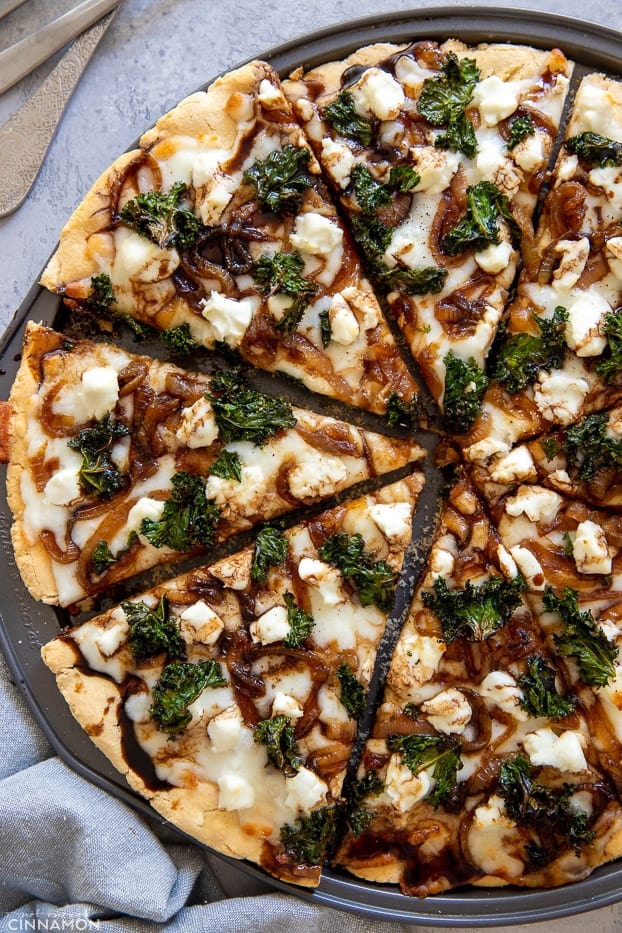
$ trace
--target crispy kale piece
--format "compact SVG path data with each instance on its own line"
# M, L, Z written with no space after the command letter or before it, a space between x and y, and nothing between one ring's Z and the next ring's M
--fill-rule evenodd
M91 562L96 573L101 575L114 564L118 561L118 556L113 555L108 544L105 540L100 540L94 550L91 557Z
M443 64L441 77L425 79L418 104L419 113L433 126L446 127L446 132L436 138L435 145L440 148L462 151L469 158L474 157L478 149L474 128L466 114L467 108L472 99L475 87L480 77L480 73L474 60L466 58L460 59L451 51Z
M211 475L215 475L221 478L235 480L241 483L242 475L242 466L239 454L235 451L231 451L225 448L220 453L218 457L212 464L209 471Z
M289 592L285 592L283 597L288 611L288 623L290 626L290 631L284 641L284 646L292 648L298 648L302 646L311 633L314 623L313 616L309 613L297 606L293 594Z
M265 583L268 577L268 571L270 567L279 565L285 561L288 551L288 541L280 528L274 525L263 525L256 537L254 554L250 574L251 580L258 583Z
M169 602L164 594L155 608L150 608L144 601L124 600L121 605L129 625L129 645L136 660L144 660L164 652L168 654L169 661L186 659L186 646L176 621L169 611Z
M488 386L488 378L473 358L466 361L456 356L451 349L444 359L446 370L443 406L444 421L448 429L462 434L469 430L480 411L484 395Z
M535 134L535 126L532 118L530 114L524 114L513 119L510 124L510 135L507 144L507 149L511 150L520 142L528 136Z
M298 865L307 866L317 866L321 864L330 844L334 838L337 826L336 816L337 812L335 807L322 807L312 811L308 816L298 819L294 825L286 824L282 827L280 833L281 843L288 857Z
M188 322L161 332L161 338L171 353L177 356L186 356L197 350L199 346L198 342L192 337Z
M326 348L329 344L332 338L332 325L331 325L329 309L326 309L319 312L320 326L320 334L323 347Z
M429 798L431 803L436 807L450 796L457 784L457 773L462 765L459 742L454 737L436 734L421 734L401 735L391 734L386 739L389 750L401 753L405 764L415 775L427 768L433 768L432 775L437 782Z
M374 215L368 215L362 213L351 215L351 228L354 238L362 253L371 272L381 276L386 267L383 260L383 256L391 241L393 230L389 225L381 221Z
M307 148L298 148L290 143L281 149L272 151L265 160L258 160L244 172L243 180L256 188L258 199L266 209L274 213L292 214L297 212L301 205L304 191L313 185L313 179L307 169L311 156Z
M293 300L277 324L277 329L286 334L292 333L298 325L308 305L319 289L318 284L304 277L303 273L305 265L302 257L298 250L288 254L277 252L273 256L262 255L253 268L253 276L263 286L262 294L266 295L281 294L289 297Z
M128 476L115 468L111 458L114 441L129 434L128 428L121 422L115 421L109 412L91 428L85 428L67 442L68 447L79 451L83 458L79 473L80 487L85 494L103 499L109 498L127 485Z
M355 675L352 669L347 663L343 663L337 669L337 675L340 685L340 698L343 705L351 718L358 719L362 713L365 707L366 695L365 689Z
M513 821L534 831L535 838L528 847L531 864L546 865L561 852L569 846L578 855L583 847L594 839L595 833L588 828L589 819L587 814L572 808L569 802L575 786L567 783L560 787L548 787L533 780L533 770L528 758L521 752L501 763L499 775L498 793L503 798L508 814Z
M492 244L497 244L501 241L497 219L502 218L508 226L512 245L516 247L521 241L521 231L511 212L508 199L492 181L482 181L473 186L469 186L466 193L467 205L464 217L442 238L442 249L448 256L456 256L468 250L480 251Z
M262 446L274 435L295 425L296 421L291 406L285 399L272 397L257 391L249 386L237 369L213 375L211 382L211 391L207 396L211 403L221 440L226 443L241 440L248 440L258 446Z
M518 683L523 692L521 704L532 716L545 716L551 719L560 719L571 714L575 710L576 701L575 697L564 697L557 691L555 683L555 670L540 655L534 654L527 658L527 672L519 677Z
M195 545L211 546L214 542L220 514L214 501L206 498L204 479L185 472L178 472L172 476L172 491L165 503L161 518L157 520L143 519L140 531L155 548L167 547L180 551L191 550Z
M393 193L407 193L417 186L420 180L419 175L408 165L399 165L391 168L388 183L384 184L376 180L368 168L359 162L352 167L350 188L362 212L366 214L373 214L380 208L387 206L391 203Z
M572 471L580 480L588 483L593 481L599 472L604 469L614 468L618 471L622 470L622 442L607 431L609 416L607 412L588 415L575 425L564 430L562 445Z
M591 166L604 167L612 167L622 165L622 143L613 140L593 132L584 132L568 139L565 144L567 149L572 153L577 155L581 160Z
M579 668L579 673L585 684L604 687L615 674L615 661L618 655L618 649L609 641L604 632L596 623L590 611L579 611L577 591L565 586L562 598L556 596L552 588L547 586L543 599L543 606L546 611L559 613L563 626L563 632L554 636L555 645L562 656L575 658Z
M364 800L369 797L377 796L384 791L384 784L375 770L370 770L359 780L352 783L347 796L346 819L354 835L358 836L369 826L373 815L371 811L362 805Z
M603 328L607 341L607 346L601 358L596 365L596 372L609 383L622 371L622 309L618 309L605 315Z
M350 535L342 531L327 538L318 550L321 559L337 567L346 579L351 580L357 590L360 601L363 606L374 604L383 612L389 613L393 605L397 576L384 560L375 561L372 555L365 551L365 542L360 534Z
M92 276L90 282L91 288L88 296L83 303L86 308L93 313L107 317L109 314L110 305L114 302L115 298L111 279L109 275L103 273Z
M444 578L438 576L434 582L434 591L423 592L423 604L437 615L441 623L443 637L446 642L451 642L459 638L465 638L471 641L484 641L508 622L513 612L521 603L520 593L524 588L525 584L519 575L509 582L502 577L492 577L478 586L468 581L463 589L449 590Z
M373 141L376 131L376 122L368 119L357 112L353 95L344 89L335 100L324 109L323 116L326 122L330 124L339 135L354 140L363 146L369 146Z
M421 295L440 292L443 287L448 274L448 269L432 266L413 269L401 265L383 270L383 281L389 289L396 289L407 295Z
M258 722L254 732L254 742L266 745L268 761L276 768L282 771L286 777L293 777L300 769L302 763L294 736L294 729L286 715L278 715L269 719Z
M415 429L419 426L421 415L420 405L417 396L413 397L410 403L406 403L403 398L393 391L387 401L386 413L385 417L388 425L391 427L401 427Z
M185 182L179 181L174 184L168 193L157 191L142 193L126 203L120 211L120 218L125 224L163 249L170 248L186 249L193 245L200 231L200 222L191 211L180 207L180 202L186 190Z
M187 707L208 687L215 688L227 685L219 664L216 660L204 660L195 664L180 660L176 660L166 665L153 689L153 702L149 713L157 723L160 730L175 735L184 731L191 721L192 715Z
M539 372L560 368L563 362L566 347L565 336L565 326L568 316L565 308L557 305L550 320L534 314L534 320L540 332L539 336L524 333L514 334L506 338L497 356L492 372L493 378L499 381L511 395L535 382Z

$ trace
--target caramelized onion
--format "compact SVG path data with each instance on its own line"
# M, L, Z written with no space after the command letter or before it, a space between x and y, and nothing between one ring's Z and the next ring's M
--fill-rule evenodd
M584 219L586 206L586 190L582 184L576 181L566 181L552 191L549 197L548 207L549 219L549 228L554 239L566 237L571 233L579 233Z

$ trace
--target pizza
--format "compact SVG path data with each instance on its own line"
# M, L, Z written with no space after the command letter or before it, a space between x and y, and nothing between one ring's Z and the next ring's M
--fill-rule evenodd
M9 502L15 517L12 532L17 564L33 596L49 603L68 606L159 563L206 548L261 521L274 518L300 505L311 505L368 478L386 473L421 458L425 452L415 442L391 438L291 406L286 399L269 397L246 384L238 371L228 370L208 376L183 370L171 364L132 354L108 343L66 342L61 333L32 324L28 326L20 369L9 402L12 412L8 477Z
M207 91L193 94L160 119L141 139L139 148L122 156L99 178L62 231L59 247L42 276L42 284L62 295L69 306L105 315L122 314L163 332L173 350L222 345L239 352L251 365L292 376L314 391L381 414L403 415L416 407L416 385L400 355L336 209L327 196L318 165L284 97L277 76L266 63L254 62L217 80Z
M595 867L622 854L620 786L601 759L592 732L592 718L583 705L583 690L575 692L559 668L559 644L555 653L528 596L544 587L544 580L560 585L545 563L538 576L530 574L529 549L522 534L510 535L502 524L497 533L467 476L459 476L449 495L426 569L393 655L385 692L350 795L349 830L337 854L337 862L357 876L379 882L398 882L405 893L422 897L462 885L551 887L582 879ZM609 703L615 706L615 694L610 687Z
M377 44L310 71L285 88L351 222L354 235L378 287L384 292L391 314L399 324L449 430L460 433L470 427L483 393L484 365L505 306L523 241L533 239L532 216L558 128L573 66L559 50L541 51L522 46L488 44L471 49L459 42L418 41L406 47Z
M423 485L420 472L284 531L265 525L252 547L161 585L59 635L42 653L75 717L97 745L157 811L193 837L230 856L256 861L277 877L306 885L318 884L322 860L335 831L342 784L374 666L376 651L394 600L395 587L412 532L412 510Z
M579 880L622 853L622 555L622 83L607 75L575 71L563 52L502 43L435 42L423 36L407 46L380 42L281 80L267 63L252 61L178 104L102 175L68 222L41 281L63 300L56 331L30 322L10 403L0 405L0 449L6 445L16 562L33 597L68 609L68 627L42 651L75 718L130 784L173 824L218 851L253 861L281 880L316 886L325 864L421 898L466 885L552 887ZM267 393L256 369L292 377L280 394ZM126 349L127 326L150 337L142 355Z

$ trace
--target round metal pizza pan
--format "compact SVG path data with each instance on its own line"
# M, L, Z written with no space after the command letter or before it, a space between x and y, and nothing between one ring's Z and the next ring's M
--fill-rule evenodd
M559 47L578 64L577 74L597 69L622 78L622 34L608 28L549 13L459 5L375 16L341 24L294 40L256 56L268 60L283 77L299 66L306 68L341 57L360 46L376 41L403 42L426 38L439 39L454 37L469 43L505 41L531 44L542 48ZM506 925L550 920L604 906L622 900L622 862L603 866L582 882L552 890L505 888L466 888L421 900L402 895L396 886L370 884L328 867L318 889L312 892L280 882L254 866L220 857L224 862L241 869L267 885L311 901L377 919L455 927ZM10 534L11 515L4 499L0 504L0 552L4 560L3 589L0 605L0 641L13 675L32 712L56 752L78 773L136 808L157 823L164 823L146 802L136 796L74 721L40 657L40 647L69 622L65 612L34 602L24 588L14 562ZM0 398L7 398L16 374L25 322L32 319L54 326L62 325L62 310L59 300L35 284L17 311L0 344ZM428 465L428 483L417 512L415 539L422 534L436 503L439 482ZM430 448L436 442L433 435L422 435L419 440Z

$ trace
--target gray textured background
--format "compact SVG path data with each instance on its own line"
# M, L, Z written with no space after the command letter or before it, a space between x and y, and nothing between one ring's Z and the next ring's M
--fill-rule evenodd
M63 222L101 171L164 111L218 73L277 44L315 30L356 17L410 9L414 4L395 0L375 0L374 4L353 0L333 0L318 11L318 0L124 0L82 79L61 124L37 183L24 205L15 214L0 221L0 331L7 325L52 251ZM580 0L501 1L478 6L546 11L572 16L622 30L622 6L619 0ZM74 5L71 0L31 0L21 9L0 22L0 49ZM614 933L622 928L622 906L601 909L586 916L528 927L535 932L546 927L548 933L578 933L586 927L594 933ZM0 124L25 100L51 68L45 65L0 98ZM242 893L243 888L233 876L226 885L230 893ZM417 10L442 4L418 0ZM457 3L464 10L472 5Z

